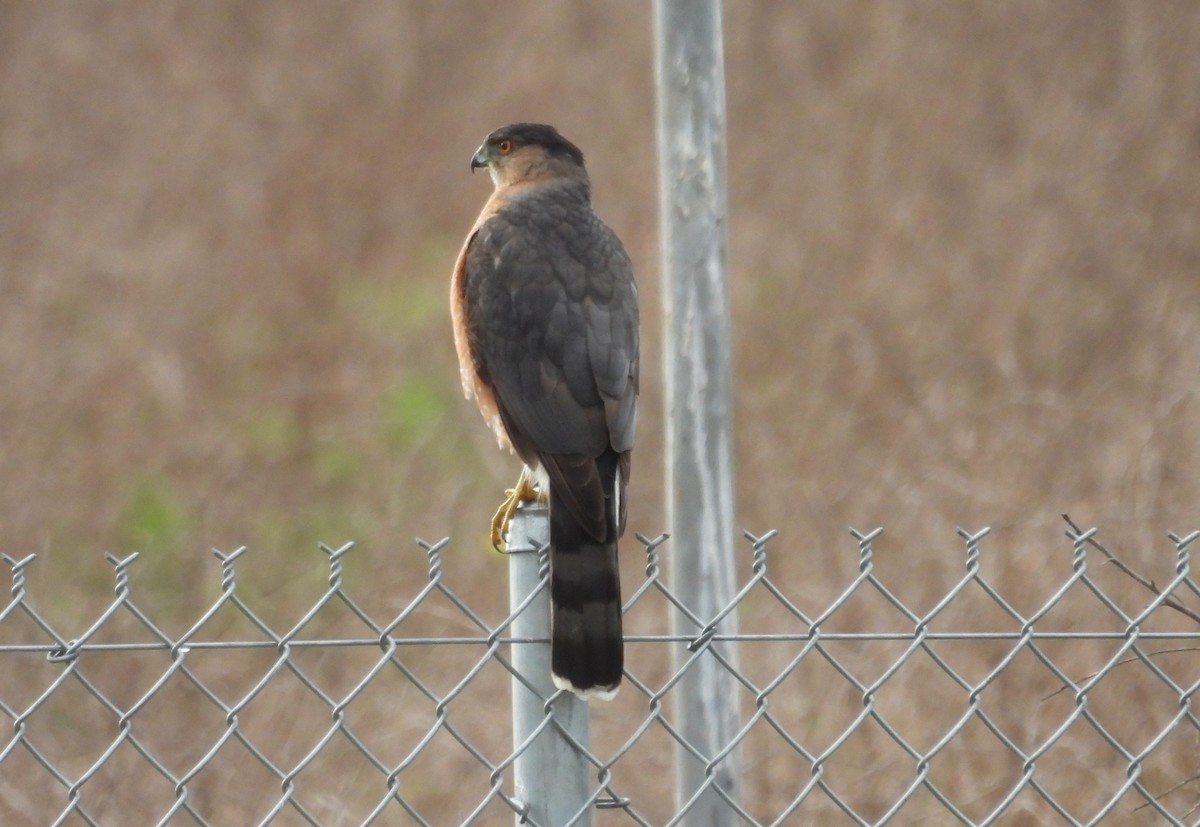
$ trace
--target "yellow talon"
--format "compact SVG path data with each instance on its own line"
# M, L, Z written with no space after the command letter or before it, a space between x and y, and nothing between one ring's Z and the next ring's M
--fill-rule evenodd
M508 529L508 525L517 509L523 502L534 502L545 499L545 495L541 494L533 485L527 467L523 469L515 487L504 492L506 498L494 515L491 521L490 532L490 540L493 547L498 551L504 551L501 547Z

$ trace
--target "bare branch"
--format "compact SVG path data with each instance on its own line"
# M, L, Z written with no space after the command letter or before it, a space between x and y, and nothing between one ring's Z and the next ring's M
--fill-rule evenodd
M1151 580L1137 573L1093 537L1089 537L1086 542L1104 555L1111 564L1156 595L1163 596L1160 588ZM1172 597L1165 597L1163 605L1175 610L1200 624L1200 614L1188 608ZM1081 528L1064 512L1061 516L1076 534L1082 533Z

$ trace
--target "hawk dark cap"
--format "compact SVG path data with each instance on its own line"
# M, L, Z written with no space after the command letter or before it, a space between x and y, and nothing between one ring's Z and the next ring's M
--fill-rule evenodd
M556 685L586 698L611 698L623 677L623 649L617 541L625 529L627 485L635 433L639 351L637 294L631 262L619 239L592 209L588 177L580 150L550 126L520 123L491 132L472 159L471 167L488 166L495 188L465 241L452 276L450 309L465 395L473 396L502 448L514 450L525 464L517 487L492 520L491 542L498 547L512 512L522 500L546 499L550 507L551 672Z
M565 138L553 127L545 124L529 123L517 123L497 129L488 135L471 160L471 170L482 167L523 147L536 146L545 151L550 157L572 161L580 166L584 165L584 157L579 148Z

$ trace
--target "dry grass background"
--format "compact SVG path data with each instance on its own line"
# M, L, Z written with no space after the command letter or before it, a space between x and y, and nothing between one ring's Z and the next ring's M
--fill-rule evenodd
M318 541L357 540L348 582L385 616L414 592L426 565L410 538L452 536L457 589L488 609L502 605L501 562L483 552L486 519L517 465L501 455L459 390L446 306L449 266L490 185L467 171L468 156L491 127L523 118L554 122L587 152L600 211L625 239L639 271L645 323L643 412L630 527L652 536L662 530L660 358L651 47L648 7L633 3L270 2L49 4L28 0L0 5L0 421L0 545L9 555L40 554L30 576L39 609L65 630L80 631L112 594L103 551L142 551L133 579L139 603L181 630L216 594L220 575L205 549L251 546L242 568L245 585L284 626L320 589ZM807 607L825 606L856 569L846 526L887 528L877 547L880 575L913 605L928 608L962 569L955 526L994 528L984 548L987 572L1030 610L1070 569L1059 513L1102 527L1104 540L1150 576L1165 580L1174 562L1163 532L1199 526L1200 397L1200 9L1188 2L728 3L726 20L738 526L780 529L771 571ZM765 803L788 786L764 770L749 789ZM1181 768L1199 764L1194 738L1168 755ZM1133 586L1113 576L1112 590L1142 600ZM646 631L662 622L648 612L635 620ZM1120 709L1146 702L1131 688Z

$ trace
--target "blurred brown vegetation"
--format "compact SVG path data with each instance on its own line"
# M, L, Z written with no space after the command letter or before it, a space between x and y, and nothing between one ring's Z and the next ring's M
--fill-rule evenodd
M485 550L486 519L517 471L461 396L446 307L449 267L490 183L467 172L469 155L489 129L512 120L552 121L587 153L599 210L625 240L639 271L644 317L643 406L629 527L652 536L663 529L652 40L648 7L632 3L248 2L59 4L20 0L0 4L0 421L0 548L10 555L40 554L29 576L49 616L68 630L83 626L111 596L105 552L143 552L133 578L141 600L185 625L216 595L219 573L206 550L250 545L245 580L290 619L319 587L317 541L359 543L348 576L386 608L425 574L413 537L454 537L450 552L476 580L456 584L486 607L502 605L502 561ZM927 608L962 569L955 527L992 526L984 566L1033 608L1070 566L1059 513L1102 527L1106 543L1153 577L1165 578L1175 561L1163 533L1196 528L1200 498L1200 7L1188 2L941 2L730 3L726 10L730 254L736 394L737 523L757 532L780 528L772 574L811 604L824 606L857 565L847 528L883 525L878 570L907 599Z

